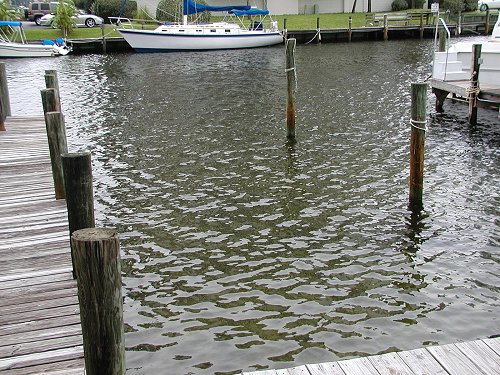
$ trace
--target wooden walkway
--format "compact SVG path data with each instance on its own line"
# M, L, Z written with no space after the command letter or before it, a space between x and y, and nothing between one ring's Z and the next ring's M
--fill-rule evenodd
M500 375L500 338L496 338L439 346L435 346L413 350L353 359L343 361L301 366L288 369L247 372L243 375Z
M55 201L49 154L43 116L33 117L10 117L5 122L6 131L0 131L0 375L56 374L61 375L84 374L84 366L82 341L76 284L72 277L66 204L64 200Z

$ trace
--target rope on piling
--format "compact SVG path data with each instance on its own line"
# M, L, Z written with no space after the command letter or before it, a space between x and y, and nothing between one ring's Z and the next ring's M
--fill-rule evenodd
M413 128L424 131L424 132L428 131L427 122L426 120L421 121L419 120L410 119L410 124ZM419 126L417 125L423 125L423 127Z

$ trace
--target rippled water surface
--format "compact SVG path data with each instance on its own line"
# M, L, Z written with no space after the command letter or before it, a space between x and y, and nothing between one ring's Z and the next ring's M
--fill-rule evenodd
M13 113L41 113L39 91L43 86L43 69L58 69L71 150L86 148L92 150L99 226L116 226L121 234L124 282L127 360L128 374L226 374L265 368L278 368L479 338L500 333L499 222L500 130L497 112L479 110L479 127L470 130L466 123L466 106L447 102L445 114L435 114L429 92L430 129L426 139L425 210L418 216L407 211L410 82L426 79L430 72L431 41L388 42L297 46L298 73L297 114L297 144L286 144L284 124L285 88L283 48L189 54L128 54L72 56L57 59L7 60Z

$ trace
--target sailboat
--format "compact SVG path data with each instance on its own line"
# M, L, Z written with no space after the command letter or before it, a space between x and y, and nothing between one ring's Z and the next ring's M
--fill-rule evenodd
M222 22L206 23L188 23L188 15L206 11L213 12L226 12L240 19L245 16L265 16L269 14L268 10L259 9L248 6L212 6L196 3L192 0L183 0L183 24L163 24L152 30L146 30L119 28L117 30L134 50L138 52L196 51L226 49L254 48L274 45L283 42L283 35L278 29L277 21L271 21L269 29L264 28L262 22L252 22L249 27L235 23Z

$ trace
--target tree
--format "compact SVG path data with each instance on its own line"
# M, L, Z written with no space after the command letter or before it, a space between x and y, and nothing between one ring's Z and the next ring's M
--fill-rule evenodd
M15 19L15 12L11 9L10 8L10 2L11 1L7 0L0 1L0 19L3 20L11 20Z
M76 14L76 9L72 1L73 0L62 0L58 5L56 10L56 14L53 23L54 26L58 28L62 31L63 38L67 38L68 35L76 26L75 22L73 18Z

